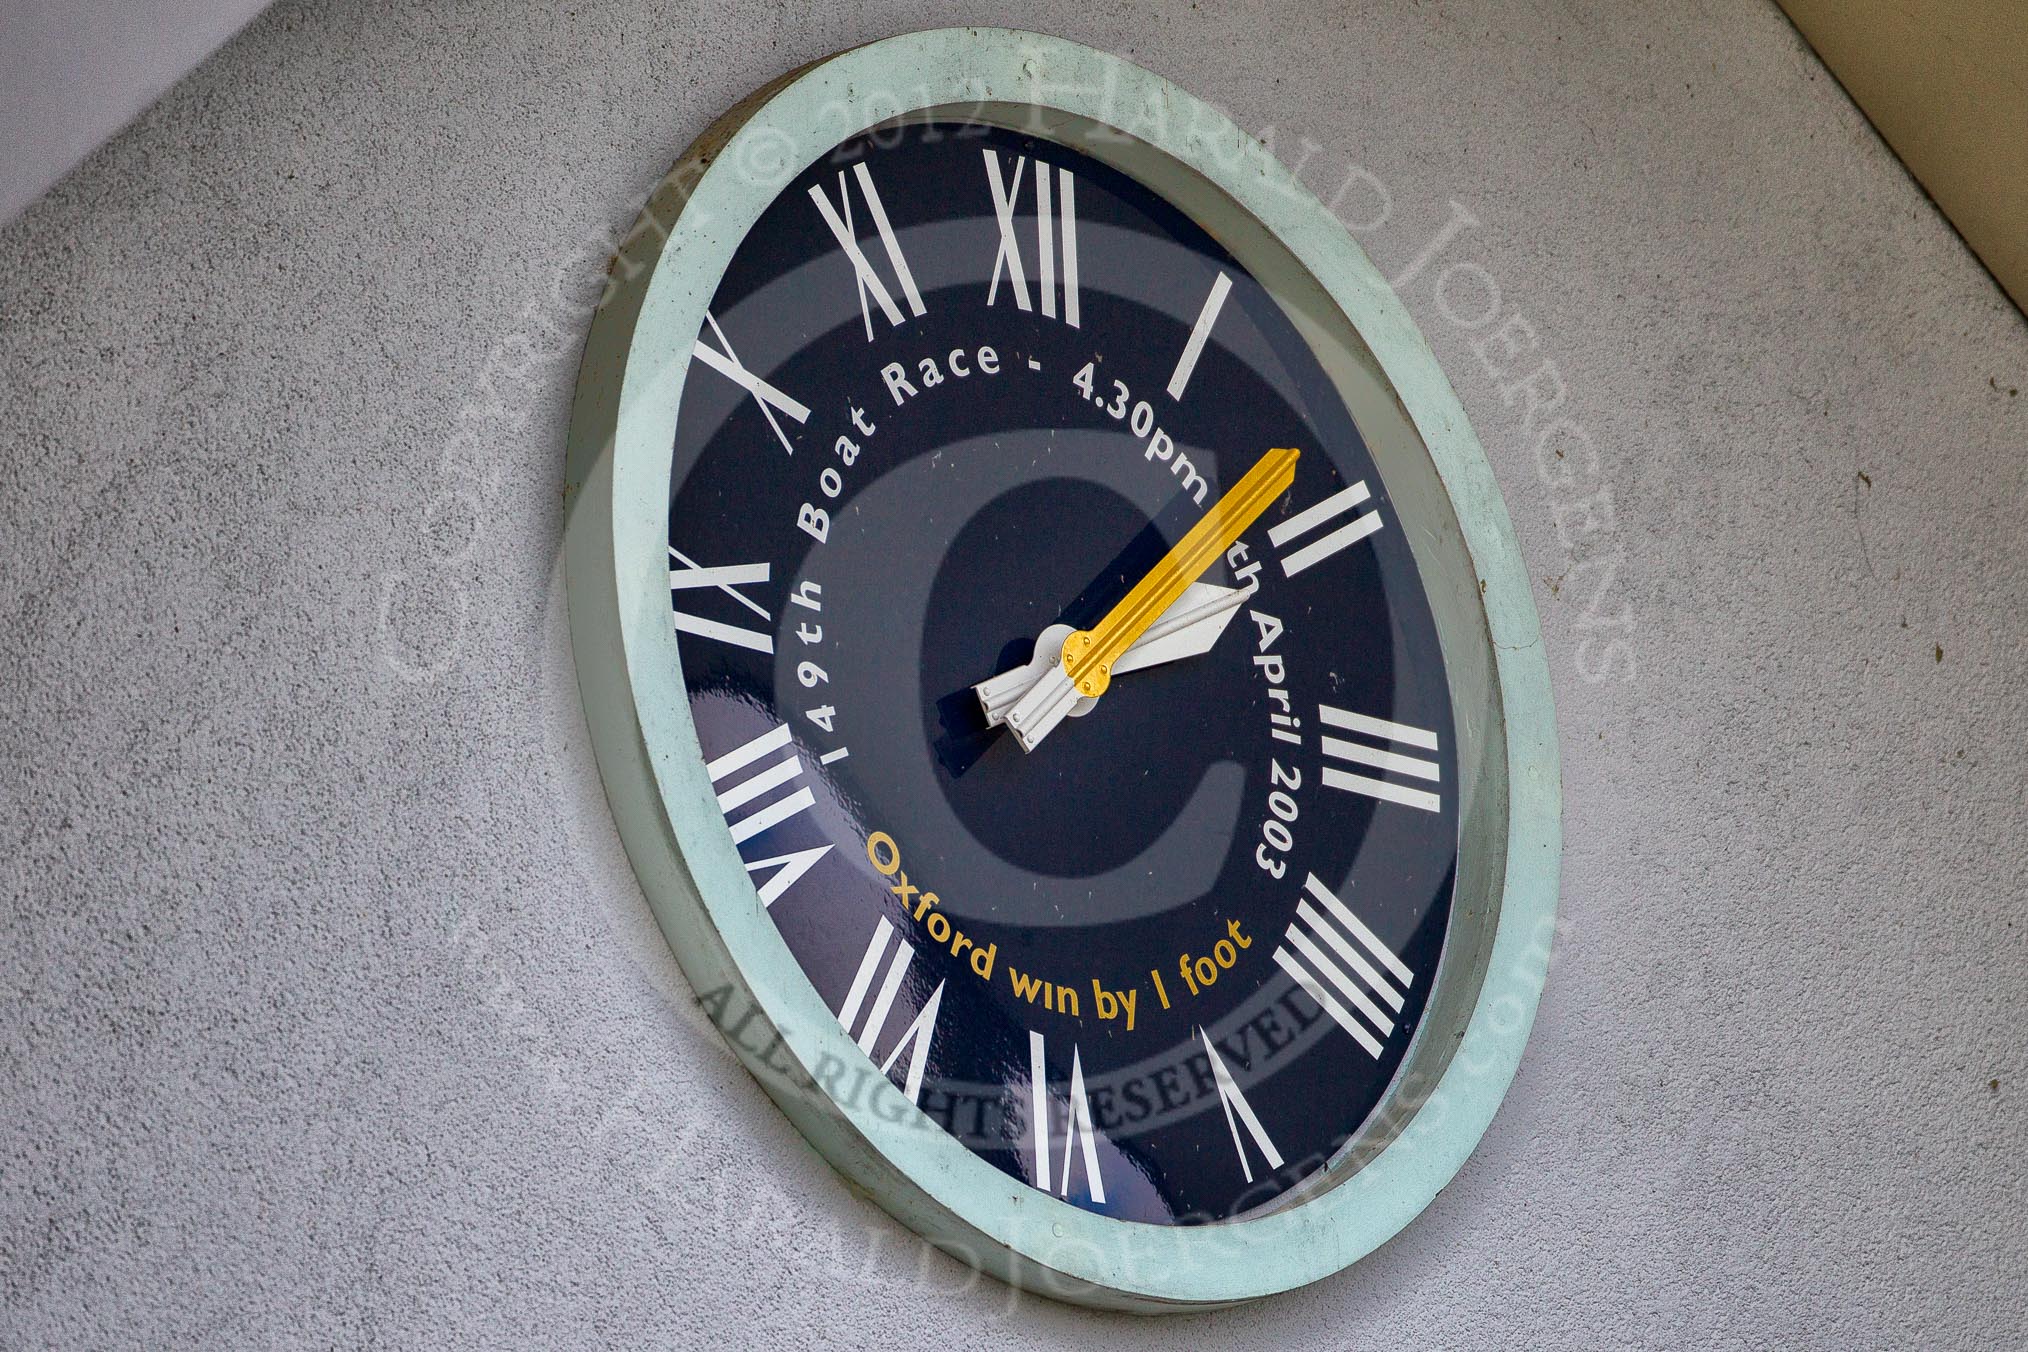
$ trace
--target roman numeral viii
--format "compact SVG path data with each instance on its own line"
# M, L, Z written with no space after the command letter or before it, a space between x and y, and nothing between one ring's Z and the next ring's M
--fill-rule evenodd
M1080 327L1078 257L1074 177L1068 169L1055 166L1052 188L1052 167L1036 159L1033 173L1038 291L1042 315L1057 318L1057 278L1060 264L1062 283L1062 319L1072 327ZM1026 312L1033 310L1014 221L1027 156L1015 157L1011 176L1004 176L999 156L992 149L982 149L999 232L999 242L986 304L994 305L1004 269L1017 309Z
M806 783L790 790L802 777L805 770L792 744L791 729L785 723L763 733L739 747L707 763L707 774L717 793L717 804L727 820L735 846L743 847L748 840L814 807L814 792ZM833 846L824 845L744 863L750 876L755 876L758 897L768 907L830 851ZM781 759L757 770L752 767L781 751ZM771 870L764 883L757 876Z
M860 1050L872 1058L885 1031L893 1005L914 954L909 942L898 936L888 918L880 917L838 1016L847 1034L853 1036ZM942 981L878 1066L884 1076L908 1047L912 1049L903 1092L911 1102L920 1103L920 1092L945 985ZM887 960L884 974L879 973L883 959ZM892 957L888 957L890 942L893 946Z
M869 296L893 328L901 326L905 320L894 298L862 250L853 223L851 193L844 170L838 174L838 204L834 205L820 183L809 187L809 196L852 265L868 342L874 337ZM851 168L898 286L908 304L911 315L920 318L926 308L867 166L862 160Z
M1284 945L1276 949L1272 958L1373 1058L1379 1058L1396 1027L1392 1015L1402 1011L1405 993L1413 981L1413 972L1312 873L1305 878L1305 897L1299 901L1295 921L1286 928Z
M1328 706L1319 705L1320 722L1347 735L1321 737L1323 756L1361 767L1357 772L1326 763L1321 774L1323 785L1431 812L1442 810L1440 791L1414 787L1377 776L1374 771L1436 783L1441 775L1437 761L1381 748L1371 743L1382 743L1434 751L1438 749L1438 737L1433 731Z

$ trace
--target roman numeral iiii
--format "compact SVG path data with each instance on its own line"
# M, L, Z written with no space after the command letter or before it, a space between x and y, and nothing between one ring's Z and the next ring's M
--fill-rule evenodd
M1305 896L1298 903L1295 921L1286 928L1284 945L1276 949L1272 957L1371 1057L1379 1058L1396 1027L1393 1016L1401 1011L1414 972L1312 873L1305 880Z

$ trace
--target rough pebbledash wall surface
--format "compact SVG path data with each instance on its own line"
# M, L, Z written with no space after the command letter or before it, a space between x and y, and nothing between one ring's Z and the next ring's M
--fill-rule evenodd
M1489 1139L1427 1215L1351 1273L1268 1304L1174 1324L1021 1301L914 1242L816 1158L697 1015L620 852L584 740L556 571L562 441L584 314L607 245L653 179L717 113L792 65L903 28L1015 17L985 6L692 7L478 0L438 6L286 5L266 15L0 235L0 545L9 623L0 654L6 893L0 954L0 1341L9 1346L1079 1346L2018 1345L2027 1340L2028 936L2022 747L2028 736L2028 337L2022 321L1769 3L1147 8L1046 4L1018 20L1134 57L1262 128L1346 218L1429 334L1494 460L1537 584L1561 711L1567 789L1565 923L1534 1043Z

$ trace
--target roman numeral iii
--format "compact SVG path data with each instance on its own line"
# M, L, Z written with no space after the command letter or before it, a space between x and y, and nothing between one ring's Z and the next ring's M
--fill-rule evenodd
M1034 1186L1067 1197L1074 1162L1080 1152L1091 1200L1103 1205L1105 1198L1096 1145L1096 1138L1078 1052L1074 1046L1065 1117L1065 1133L1062 1145L1062 1169L1060 1178L1052 1179L1052 1124L1045 1063L1045 1038L1040 1032L1029 1032L1031 1060L1030 1119L1034 1168Z
M1362 480L1322 500L1269 530L1269 540L1277 551L1284 551L1280 559L1286 576L1293 577L1315 564L1378 531L1384 523L1376 510L1368 511L1292 550L1286 548L1301 537L1312 535L1336 519L1352 513L1371 498L1367 484Z
M811 185L809 195L852 266L868 342L874 337L869 296L893 328L901 326L905 320L894 298L859 245L853 222L851 195L845 170L838 174L838 204L834 205L821 184ZM919 318L925 314L925 306L867 166L862 160L851 169L898 286L908 304L910 314Z
M1295 921L1286 928L1284 945L1274 950L1273 959L1373 1058L1379 1058L1396 1027L1392 1016L1400 1012L1414 974L1316 875L1306 876L1304 897L1298 903Z
M1437 751L1439 739L1433 731L1320 704L1319 719L1328 728L1337 729L1344 736L1323 735L1320 748L1327 759L1321 774L1323 785L1431 812L1441 811L1442 801L1439 791L1409 786L1394 779L1379 778L1376 772L1434 783L1441 777L1437 761L1382 748L1375 743ZM1334 759L1360 767L1357 772L1327 763Z
M784 723L707 763L707 775L717 792L717 803L730 828L735 847L815 806L813 790L806 784L794 788L805 770L793 746L790 728ZM756 877L758 897L768 907L833 848L826 845L744 863L750 877L772 871L763 883ZM750 768L779 752L786 752L779 760L756 771Z
M841 1024L868 1058L873 1057L885 1031L893 1005L914 954L908 942L897 935L888 918L880 917L838 1016ZM902 1032L878 1068L884 1076L907 1048L912 1048L903 1091L911 1102L920 1103L920 1092L945 986L941 981L912 1022ZM887 961L884 975L879 973L883 959ZM887 956L890 943L894 944L891 958Z
M1072 327L1080 327L1078 260L1074 175L1064 168L1053 167L1038 160L1034 162L1033 186L1039 302L1043 316L1057 318L1057 278L1060 264L1062 283L1062 319ZM1025 313L1033 310L1014 221L1027 156L1015 157L1011 176L1004 177L1000 158L992 149L982 149L999 232L999 242L986 304L994 305L1004 269L1017 308Z
M668 550L673 563L668 579L673 593L713 588L771 625L769 610L736 589L741 586L768 582L771 568L767 562L704 568L672 546ZM771 630L757 630L676 610L672 614L677 631L772 655L774 648Z

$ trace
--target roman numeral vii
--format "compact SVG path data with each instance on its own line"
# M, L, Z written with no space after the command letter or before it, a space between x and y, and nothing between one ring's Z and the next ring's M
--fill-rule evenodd
M878 922L838 1016L842 1026L869 1058L873 1057L889 1021L890 1013L914 954L906 939L899 937L885 915ZM912 1047L904 1091L911 1102L919 1103L921 1087L945 985L941 981L919 1012L895 1041L885 1060L876 1063L885 1075L906 1049ZM888 956L890 941L893 945L892 957Z

